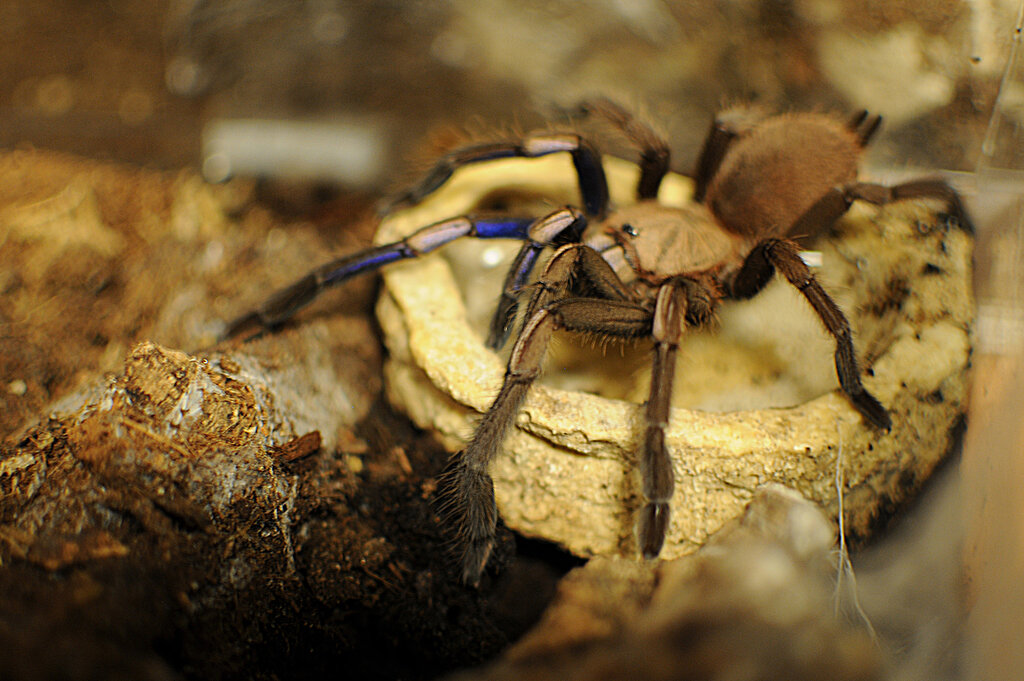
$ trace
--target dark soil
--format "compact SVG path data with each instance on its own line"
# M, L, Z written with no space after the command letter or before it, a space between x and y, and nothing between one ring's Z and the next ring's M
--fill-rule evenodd
M505 531L493 572L477 590L459 584L435 508L436 480L448 453L389 407L380 392L381 347L371 314L375 285L369 280L328 296L280 333L226 346L212 345L223 322L329 253L365 243L372 224L358 220L340 225L338 216L366 215L367 203L357 197L323 207L320 218L292 224L254 199L247 185L210 190L190 175L132 170L39 151L0 155L0 210L7 228L3 258L0 417L0 639L0 677L7 679L256 679L348 678L426 679L491 658L535 621L569 562L548 566L555 551L527 542L534 557L513 561L514 539ZM320 433L251 453L237 408L223 426L215 408L185 440L163 439L159 416L188 382L193 359L142 340L187 350L223 369L240 357L256 357L269 368L303 364L305 332L327 319L332 344L327 367L351 394L360 416L328 437L336 446L316 449ZM220 479L248 476L253 482L225 500L216 496ZM220 378L225 397L252 401L245 386ZM123 387L112 408L94 397L110 386Z

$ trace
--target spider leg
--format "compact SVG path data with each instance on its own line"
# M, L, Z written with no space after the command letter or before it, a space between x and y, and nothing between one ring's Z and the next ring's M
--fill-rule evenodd
M665 430L668 424L678 347L685 321L689 320L699 325L709 321L712 311L711 298L699 284L687 279L676 279L663 284L658 291L654 309L651 333L655 345L649 397L645 407L645 428L639 460L645 504L641 510L637 526L637 536L642 556L651 560L659 554L663 545L670 517L670 502L674 486L674 477L670 456L665 444Z
M583 205L588 216L602 217L608 208L609 192L603 164L598 152L584 137L571 133L537 133L518 140L492 143L483 143L460 148L442 156L424 178L412 188L398 195L383 207L385 214L399 207L415 204L441 187L458 168L474 163L505 158L536 158L559 152L568 152L571 156L577 175Z
M499 451L529 388L538 375L551 336L555 328L628 338L641 337L650 334L651 312L630 299L630 293L596 251L582 244L565 244L555 252L539 278L527 308L527 319L512 349L501 389L478 425L468 446L452 458L446 477L446 512L456 529L456 540L462 550L463 582L476 585L493 546L497 515L492 482L487 472L490 463ZM612 298L564 298L573 276L586 277L598 293Z
M649 125L638 119L634 114L611 99L601 97L579 103L578 109L581 113L600 116L618 128L633 145L640 149L640 176L636 190L637 200L652 199L657 197L661 181L669 170L671 150L666 140Z
M836 342L835 364L841 388L856 409L875 427L887 431L891 429L892 422L887 410L863 387L847 318L816 280L808 267L800 257L798 246L790 240L769 238L761 242L752 250L731 282L731 295L736 298L749 298L759 292L768 282L776 270L803 294Z
M542 274L535 283L536 288L527 306L525 316L529 320L535 312L550 302L568 295L570 282L574 278L585 280L595 292L597 298L629 302L633 302L633 296L629 288L624 285L609 264L598 252L588 245L580 243L569 243L557 249L548 262Z
M650 334L651 312L639 304L595 298L564 298L553 301L540 309L527 321L514 346L500 391L477 427L467 447L455 455L449 467L448 514L455 526L457 542L462 550L462 578L465 583L477 585L494 543L497 514L492 481L487 471L491 462L499 452L530 387L538 375L553 331L557 328L623 338L639 338Z
M546 247L563 240L578 239L586 225L586 219L574 211L563 209L538 220L531 224L527 232L527 241L519 251L506 276L497 308L492 316L486 346L496 350L504 345L510 333L517 314L519 298L541 253Z
M712 123L706 137L699 156L694 177L693 201L700 202L704 200L708 186L716 173L729 146L737 136L735 132L721 124L717 117Z
M925 178L888 186L880 184L857 182L834 188L809 208L794 224L788 233L802 235L815 234L830 225L847 211L855 200L861 200L880 206L896 201L921 198L932 198L944 201L947 205L947 214L958 228L969 234L974 234L974 227L958 192L941 178Z
M325 289L342 283L355 276L378 269L390 263L420 256L461 237L528 239L528 229L534 222L534 218L509 218L488 220L462 216L424 227L402 240L357 252L322 265L291 285L273 294L255 310L239 317L229 324L222 338L230 338L255 328L272 328L282 323L312 301Z
M718 171L722 161L730 145L754 125L766 117L765 112L757 107L738 106L725 109L717 114L711 124L699 155L694 176L694 187L693 200L700 203L704 200L708 186Z
M536 309L549 301L566 295L570 279L574 276L583 277L597 292L598 297L622 300L631 300L632 296L606 261L593 248L577 242L571 242L560 247L552 256L535 286L547 290L539 296L535 295L529 301L525 317L529 318ZM493 349L502 348L511 330L518 308L518 300L539 254L544 245L543 240L553 242L570 231L555 224L547 224L544 219L530 227L536 238L521 249L508 273L498 308L493 315L487 344ZM549 218L559 215L555 212Z

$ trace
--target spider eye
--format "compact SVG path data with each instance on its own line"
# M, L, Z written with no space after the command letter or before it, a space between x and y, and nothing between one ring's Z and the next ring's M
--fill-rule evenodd
M627 223L622 226L622 231L626 233L627 235L635 237L638 235L638 230L631 224Z

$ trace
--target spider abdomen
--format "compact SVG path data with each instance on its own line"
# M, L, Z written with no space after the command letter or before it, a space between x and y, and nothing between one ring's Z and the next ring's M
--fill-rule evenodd
M768 118L735 141L707 190L706 203L723 227L740 236L759 238L785 235L793 224L816 202L834 188L856 180L858 159L862 148L857 134L841 121L825 114L801 113Z

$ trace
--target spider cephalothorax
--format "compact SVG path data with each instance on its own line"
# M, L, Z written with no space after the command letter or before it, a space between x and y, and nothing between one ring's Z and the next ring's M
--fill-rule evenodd
M507 157L533 158L561 152L570 154L579 180L581 208L565 207L538 218L462 216L425 226L404 239L347 256L319 268L230 326L229 335L255 324L272 327L288 318L325 288L394 261L419 256L463 236L518 239L523 243L509 270L486 342L495 349L515 335L502 386L465 449L453 457L448 473L449 505L462 555L462 579L476 584L493 547L497 513L488 465L498 453L529 388L538 376L552 333L558 328L612 338L651 338L654 342L652 378L638 451L644 501L637 524L638 547L646 558L658 556L664 541L674 480L665 440L677 347L686 328L706 325L720 300L754 297L778 272L800 291L836 342L835 364L841 388L869 424L883 432L892 426L888 411L863 387L847 319L800 257L794 237L816 235L846 211L855 199L881 204L906 198L931 197L945 201L950 217L966 231L972 229L958 195L941 179L923 179L889 187L857 181L857 159L881 120L862 111L846 121L823 114L790 114L766 118L744 110L730 111L715 119L699 158L692 202L677 208L658 203L657 192L670 163L667 143L617 104L602 99L585 104L583 110L613 122L642 152L636 205L611 207L601 157L588 141L575 133L535 134L514 141L465 147L443 156L423 181L397 198L393 206L420 201L442 185L461 165ZM543 253L550 253L538 276L533 273Z

